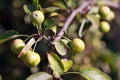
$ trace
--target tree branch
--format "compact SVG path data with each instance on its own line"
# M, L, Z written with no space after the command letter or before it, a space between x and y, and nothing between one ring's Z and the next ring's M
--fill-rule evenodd
M70 24L76 15L77 14L79 13L82 14L83 10L91 4L91 1L87 1L83 3L82 2L81 6L74 10L73 11L69 17L67 19L64 25L61 30L56 36L53 42L54 45L54 42L59 40L59 38L60 40L62 36L63 36L67 29Z
M104 2L104 4L117 9L120 10L120 2L116 3L112 1L104 0L103 0Z

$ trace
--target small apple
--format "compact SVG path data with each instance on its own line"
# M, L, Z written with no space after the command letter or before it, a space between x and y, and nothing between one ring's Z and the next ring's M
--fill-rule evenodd
M27 65L29 67L34 67L38 65L40 63L41 59L39 54L33 51L29 50L29 52L28 50L22 58L26 66Z
M99 14L95 14L95 17L100 20L101 18L101 16Z
M109 23L105 21L101 21L100 24L100 28L99 26L100 31L106 33L110 31L110 24Z
M100 7L99 11L101 18L103 18L104 19L110 12L111 11L109 7L105 5L104 5Z
M73 52L77 53L81 53L85 48L85 43L83 42L84 41L78 38L74 38L70 44L70 46Z
M115 17L115 15L113 11L110 11L110 12L105 18L106 21L112 21Z
M41 11L37 10L35 11L33 11L31 15L31 19L33 23L38 24L42 24L42 23L44 20L44 15Z
M25 45L24 41L21 39L16 39L12 42L11 47L11 51L16 54L19 54L21 50L22 50Z

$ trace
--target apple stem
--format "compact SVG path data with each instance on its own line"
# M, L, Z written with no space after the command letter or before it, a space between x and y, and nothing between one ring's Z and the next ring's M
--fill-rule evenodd
M23 41L25 42L29 40L31 38L35 36L38 36L38 34L33 34L29 36L27 36L27 38Z
M42 31L41 24L38 24L37 26L38 34L40 35Z
M43 37L39 37L35 43L33 49L34 52L36 48L38 42L43 39Z

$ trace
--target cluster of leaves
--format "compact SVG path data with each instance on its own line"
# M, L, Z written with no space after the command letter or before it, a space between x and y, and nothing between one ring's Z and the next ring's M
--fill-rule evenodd
M33 0L33 4L31 5L25 5L23 6L24 10L27 15L31 16L33 11L38 10L42 12L45 16L45 19L43 23L42 24L38 24L33 21L32 20L33 25L37 28L38 32L37 34L28 35L20 34L14 30L8 31L4 33L0 36L0 44L11 39L19 37L23 37L23 36L27 37L25 41L28 41L25 46L21 51L18 57L21 57L22 53L25 52L33 47L34 52L35 50L38 42L44 40L44 39L48 42L44 43L47 44L47 48L48 48L46 52L47 57L50 67L51 68L53 72L53 76L51 75L45 72L40 72L33 74L26 79L29 80L35 80L33 79L40 80L53 80L53 77L58 78L62 80L62 77L60 76L67 74L79 74L83 79L81 80L111 80L111 78L104 73L99 70L95 68L86 68L79 71L81 72L75 72L77 73L72 72L68 72L68 71L71 67L73 65L73 61L71 60L69 60L64 56L68 55L72 55L67 53L72 53L77 54L73 52L72 52L71 48L69 44L71 41L71 37L70 39L61 34L61 36L57 35L59 31L63 31L67 35L69 34L69 30L68 28L68 33L64 30L65 25L63 25L66 17L65 18L66 14L70 14L72 11L73 9L73 14L75 9L76 13L75 12L74 16L70 15L68 19L72 17L73 17L70 22L68 23L68 27L69 25L74 17L75 17L77 21L75 24L74 20L72 25L76 24L76 23L81 25L79 28L77 37L83 37L85 31L87 35L87 36L91 36L90 37L91 40L91 37L96 37L91 41L93 41L93 45L98 48L99 51L101 48L101 42L99 46L98 42L97 45L95 42L96 41L100 42L101 36L100 37L101 33L103 36L103 33L99 32L100 22L103 19L101 19L96 15L99 15L99 8L101 8L97 5L96 7L94 4L94 2L89 2L89 5L85 6L85 7L82 11L78 10L82 7L78 7L80 3L79 0L61 0L55 1L51 4L53 5L52 7L42 8L38 1L39 0ZM86 45L90 46L89 45L91 44L88 44L89 40L89 37L85 37L84 37ZM57 13L60 11L65 11L65 13L63 14ZM31 42L32 39L34 39L35 40ZM97 32L99 34L96 34L96 30ZM59 37L60 37L60 39L56 39ZM79 13L82 15L77 14L77 13ZM61 30L61 26L63 26L62 28ZM90 34L94 34L92 36ZM77 36L72 37L73 38ZM76 9L74 8L78 8ZM83 4L84 6L84 3ZM46 15L47 14L49 15ZM60 27L60 30L59 29ZM61 58L62 57L64 58Z

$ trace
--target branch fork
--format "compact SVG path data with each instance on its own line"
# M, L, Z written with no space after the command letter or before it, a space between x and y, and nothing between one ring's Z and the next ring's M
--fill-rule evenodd
M68 27L76 15L76 14L81 13L79 14L83 14L83 12L88 6L92 4L92 2L91 1L87 1L83 3L77 8L78 9L73 10L69 17L67 19L64 25L61 30L56 36L53 42L53 45L55 41L57 41L62 38L62 37L66 31Z

